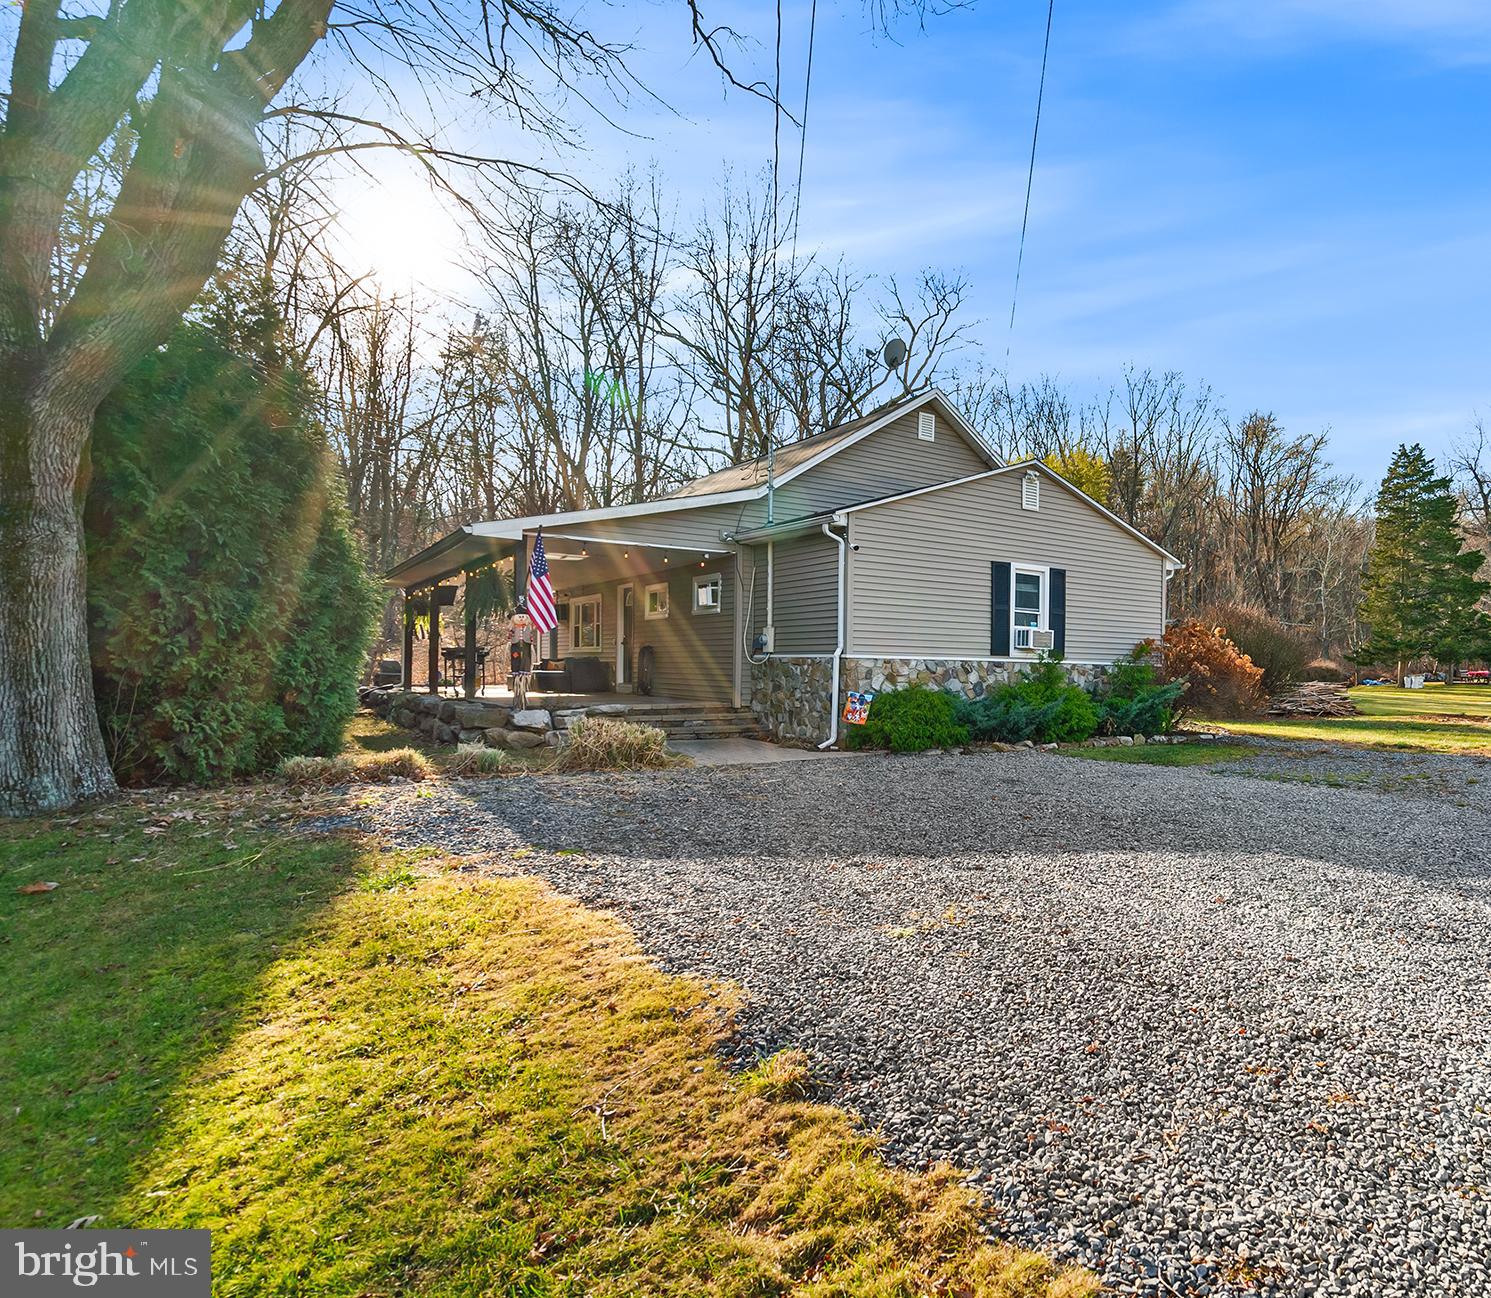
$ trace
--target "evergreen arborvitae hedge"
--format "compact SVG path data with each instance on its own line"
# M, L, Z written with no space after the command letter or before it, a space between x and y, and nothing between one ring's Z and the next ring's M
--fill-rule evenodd
M307 413L309 393L293 374L274 372L240 354L210 328L185 323L165 346L140 364L98 412L92 445L92 474L85 511L91 649L98 710L116 774L125 782L180 781L203 784L267 769L286 755L335 753L352 712L380 597L363 568L321 431Z

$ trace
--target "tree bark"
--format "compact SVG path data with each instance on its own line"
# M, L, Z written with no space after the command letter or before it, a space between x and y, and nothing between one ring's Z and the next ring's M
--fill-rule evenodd
M116 791L94 704L89 659L85 590L86 566L81 510L84 481L80 467L91 424L91 411L80 410L7 366L0 387L0 555L0 690L0 815L15 816L53 811Z

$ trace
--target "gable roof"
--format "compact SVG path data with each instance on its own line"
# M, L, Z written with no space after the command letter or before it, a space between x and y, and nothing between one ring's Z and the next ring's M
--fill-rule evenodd
M858 418L775 449L773 464L764 456L705 475L677 489L662 499L672 500L759 487L764 490L770 466L776 487L781 485L896 419L935 399L964 438L993 466L1004 462L939 389L928 390L898 398Z
M765 496L768 490L766 456L700 477L656 501L471 523L460 528L391 568L383 577L387 584L405 586L457 572L464 563L490 556L493 541L520 541L527 530L581 522L610 520L750 501ZM775 451L771 487L778 488L890 423L934 400L956 429L992 466L1004 462L939 389L929 389L897 399L855 420L790 444Z
M851 513L958 486L1021 471L1037 471L1053 480L1125 532L1162 556L1167 562L1167 567L1177 570L1185 567L1184 563L1167 550L1088 495L1042 461L1031 459L1004 465L995 469L842 507L832 512L836 521L844 519Z

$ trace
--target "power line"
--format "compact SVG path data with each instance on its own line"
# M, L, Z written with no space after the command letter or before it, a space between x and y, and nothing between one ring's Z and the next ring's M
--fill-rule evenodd
M812 0L802 115L800 129L799 160L794 202L792 241L792 262L795 268L795 262L804 170L805 146L808 119L815 39L817 0Z
M767 319L769 354L775 347L775 317L777 304L779 263L778 244L779 181L781 100L782 1L777 0L775 8L776 17L775 40L775 63L773 93L773 138L772 187L770 225L771 291ZM766 437L768 458L774 453L774 439L772 429L768 426L762 430ZM771 513L772 495L768 490L768 517ZM772 462L768 461L768 483L771 478Z
M1048 0L1048 12L1029 164L1015 279L1013 292L1006 352L1007 365L1009 360L1023 259L1033 185L1033 176L1037 147L1054 11L1054 0Z

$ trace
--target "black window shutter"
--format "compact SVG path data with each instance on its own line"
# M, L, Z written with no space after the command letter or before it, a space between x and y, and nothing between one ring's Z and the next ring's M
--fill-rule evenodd
M1064 657L1066 648L1066 569L1050 568L1049 573L1050 584L1049 597L1049 611L1050 629L1053 634L1053 650L1056 655Z
M1010 655L1011 601L1011 563L996 561L991 563L991 604L992 612L991 635L991 657L1006 657Z

